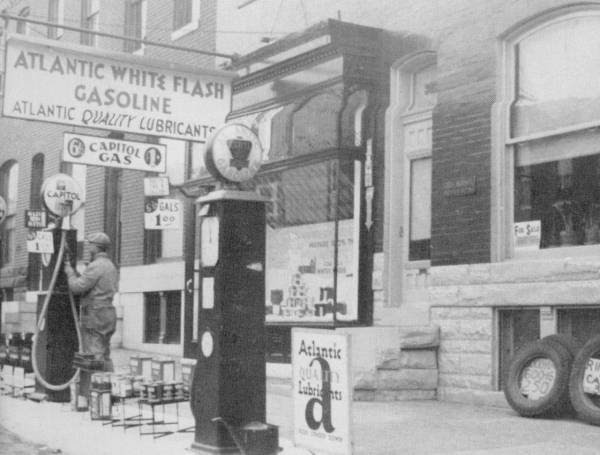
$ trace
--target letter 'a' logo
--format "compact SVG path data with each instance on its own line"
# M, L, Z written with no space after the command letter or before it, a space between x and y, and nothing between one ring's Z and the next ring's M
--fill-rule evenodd
M323 379L322 384L322 390L321 399L317 398L313 398L308 401L305 410L305 417L306 423L311 430L317 430L322 424L324 430L328 433L332 433L335 429L332 423L331 394L331 376L329 363L324 359L320 357L316 357L310 362L309 366L313 366L313 363L318 362L322 371L321 375ZM314 408L317 403L320 404L322 410L321 415L321 420L317 420L314 415Z

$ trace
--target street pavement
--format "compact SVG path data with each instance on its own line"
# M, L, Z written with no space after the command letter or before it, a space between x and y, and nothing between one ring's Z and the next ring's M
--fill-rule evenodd
M464 455L485 454L500 455L525 454L530 455L600 454L600 427L591 426L571 418L555 419L527 419L520 417L509 408L478 407L454 403L431 401L402 401L398 402L353 402L353 422L354 454L369 455L422 454L459 454ZM43 402L39 403L0 395L0 425L13 434L0 431L0 453L15 454L37 454L62 453L66 455L190 454L189 448L193 440L193 433L176 433L157 439L138 433L139 427L125 429L90 420L88 413L72 412L68 404ZM268 380L267 421L279 426L281 455L304 455L310 452L292 446L291 384L285 381ZM189 406L186 402L180 408L180 428L194 425ZM127 415L133 415L138 407L129 406L126 410ZM168 416L173 418L175 409L167 409Z

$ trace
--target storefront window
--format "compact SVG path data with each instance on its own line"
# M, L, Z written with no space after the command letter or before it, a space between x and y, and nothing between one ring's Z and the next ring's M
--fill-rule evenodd
M600 17L592 15L568 17L537 30L520 41L515 47L515 69L517 74L515 88L515 100L512 107L511 137L520 137L591 122L600 123L600 80L598 76L600 69L600 36L598 32Z
M354 192L361 186L356 184L361 174L360 161L332 159L267 173L257 179L256 191L272 200L267 205L266 275L266 322L314 322L333 323L340 321L354 321L358 319L358 236L360 200Z
M600 38L596 32L600 23L600 16L587 14L567 16L534 30L514 45L514 100L511 107L510 133L513 138L514 164L514 208L513 244L515 254L538 249L596 244L600 243L600 150L598 146L600 135L596 128L584 128L600 122L600 80L597 75L600 69Z

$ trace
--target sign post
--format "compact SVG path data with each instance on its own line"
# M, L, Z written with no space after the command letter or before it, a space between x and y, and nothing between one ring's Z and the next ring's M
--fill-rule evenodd
M352 399L350 335L329 330L317 329L292 328L292 386L294 417L294 441L297 446L329 454L348 455L352 453L351 409Z

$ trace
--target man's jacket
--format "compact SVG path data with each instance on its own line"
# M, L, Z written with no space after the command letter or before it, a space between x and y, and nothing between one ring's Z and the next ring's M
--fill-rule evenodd
M117 290L117 270L105 252L98 252L94 259L78 277L71 267L65 267L69 287L74 294L81 295L81 321L84 328L92 329L104 334L113 332L116 324L116 314L112 302L113 297Z

